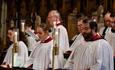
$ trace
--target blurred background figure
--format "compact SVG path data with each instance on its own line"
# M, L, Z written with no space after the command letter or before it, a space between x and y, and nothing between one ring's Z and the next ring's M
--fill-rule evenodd
M110 24L111 28L110 29L106 35L105 38L110 44L112 46L114 59L114 65L115 63L115 13L111 13L111 17L110 15L111 20Z
M102 35L104 38L109 30L110 32L111 26L111 18L110 17L111 13L106 13L104 17L104 27L100 28L100 30L99 30L101 35Z
M27 40L27 44L29 53L30 54L35 47L33 46L36 44L39 37L38 38L36 34L35 34L33 29L32 28L32 22L30 20L26 20L25 23L25 31Z
M17 45L16 43L17 47L16 49L18 54L17 57L19 59L16 60L18 64L17 63L17 67L23 67L23 66L26 61L28 57L28 50L26 44L24 42L26 41L23 40L24 38L24 35L20 33L19 36L19 41L17 41ZM1 66L8 68L10 67L11 69L12 66L12 62L15 60L12 61L13 58L11 57L14 55L11 55L15 52L12 52L13 49L15 45L14 46L15 43L14 42L15 38L14 40L15 32L15 28L13 27L9 29L8 30L8 36L10 40L11 42L12 40L12 43L8 49L5 57L3 62ZM22 37L23 37L23 38L22 38Z
M56 10L51 10L48 14L47 20L50 27L51 26L53 28L57 27L55 28L59 29L59 55L56 57L58 57L56 63L57 61L58 65L56 65L56 69L61 68L63 68L64 64L64 58L63 54L67 51L69 50L69 45L68 34L66 29L62 24L61 16L60 15L58 11Z

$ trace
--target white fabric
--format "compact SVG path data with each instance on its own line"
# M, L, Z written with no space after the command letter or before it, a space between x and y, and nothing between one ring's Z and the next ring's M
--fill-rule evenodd
M77 37L79 34L78 35L76 34L77 35L73 36L71 40L73 40L74 41Z
M115 33L112 33L111 30L106 34L105 38L110 44L112 47L114 54L115 56Z
M102 27L101 29L100 27L99 33L102 35L105 28L106 27ZM105 32L105 37L106 35L111 29L109 26Z
M56 27L60 30L59 37L59 55L57 56L57 60L54 61L59 64L55 67L58 68L63 68L64 66L64 62L65 62L64 58L63 53L69 50L70 50L69 47L69 43L68 36L66 28L62 25L60 25Z
M69 45L68 34L66 28L64 26L60 25L59 27L58 25L58 29L60 29L60 33L59 37L60 35L59 39L59 43L60 49L62 46L63 52L70 50L69 49Z
M30 30L26 30L26 33L34 39L37 40L39 40L39 38L34 32L34 30L28 29Z
M37 43L35 39L31 36L29 36L27 37L28 43L28 49L29 51L33 51L35 47L34 45Z
M18 65L15 66L22 67L23 67L24 63L25 65L26 60L28 57L28 53L27 46L21 41L18 42L19 51L17 55L17 58L19 59L16 60L18 64ZM13 43L9 48L3 62L5 62L10 65L11 68L12 66L12 53Z
M73 50L78 46L75 45L79 45L83 40L84 42L84 39L81 33L75 38L75 39L71 46L70 47L71 52Z
M112 51L111 47L108 42L102 39L99 40L91 42L84 42L86 41L82 42L79 46L78 44L78 48L77 46L76 49L73 51L72 52L69 58L64 67L65 68L73 70L88 70L86 69L90 68L90 70L113 70L113 60Z
M33 65L33 69L38 70L46 70L49 66L51 64L52 54L53 40L47 43L40 43L42 42L36 43L35 47L36 45L36 48L31 52L33 53L31 53L29 58L24 66L27 67L31 65L32 63Z

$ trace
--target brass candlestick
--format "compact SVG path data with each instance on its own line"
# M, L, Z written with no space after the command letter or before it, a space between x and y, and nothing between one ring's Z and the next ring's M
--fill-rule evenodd
M18 32L16 30L14 33L14 42L13 40L14 44L13 42L12 54L12 69L14 65L15 67L15 63L14 60L15 60L14 56L17 55L18 51L19 51L18 42Z
M53 29L53 35L52 33L53 37L53 46L52 59L52 69L54 70L54 66L55 62L54 63L55 59L55 56L59 54L59 34L60 32L58 28L57 29L55 25Z

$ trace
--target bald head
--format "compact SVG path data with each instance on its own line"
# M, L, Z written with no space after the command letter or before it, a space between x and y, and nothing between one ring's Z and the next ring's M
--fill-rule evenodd
M106 13L104 17L104 24L105 26L109 26L110 27L111 26L110 22L111 24L112 18L110 17L111 13Z

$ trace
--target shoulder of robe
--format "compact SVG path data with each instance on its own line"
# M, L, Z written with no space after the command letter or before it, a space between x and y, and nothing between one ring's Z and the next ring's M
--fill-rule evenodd
M105 46L111 48L110 43L109 45L109 41L108 43L105 39L100 39L100 44L104 47Z

